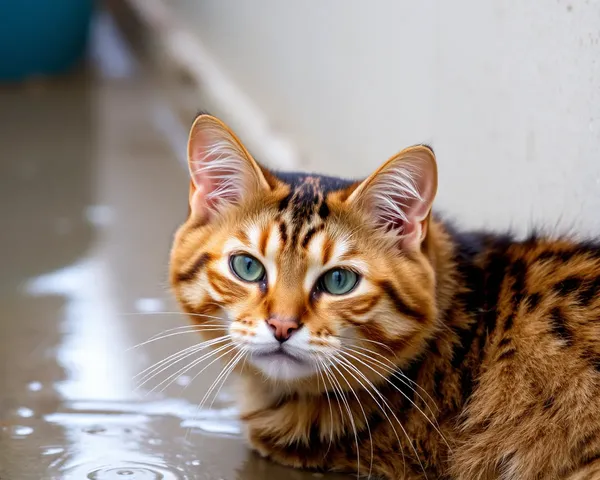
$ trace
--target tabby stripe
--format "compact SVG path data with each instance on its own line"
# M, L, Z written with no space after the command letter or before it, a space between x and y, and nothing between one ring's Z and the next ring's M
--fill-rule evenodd
M365 299L356 299L357 301L355 305L349 308L350 312L355 315L363 315L370 311L377 303L380 298L378 295L376 295L369 298ZM362 303L358 303L361 301L362 300Z
M288 206L293 195L294 194L290 193L280 201L278 207L279 211L283 211L287 209Z
M223 299L228 298L239 298L243 297L246 292L243 288L239 286L234 282L221 275L216 272L212 272L208 277L211 286Z
M246 231L242 230L239 230L235 235L235 237L243 243L246 244L250 244L250 240L248 236Z
M498 314L497 307L506 273L510 265L510 260L504 251L496 251L489 256L484 267L485 275L484 282L486 291L484 309L487 313L483 315L488 338L495 330L498 318ZM482 335L481 341L485 341L486 335ZM515 274L518 274L518 269L515 269ZM483 348L483 346L480 341L480 347ZM507 330L505 323L504 329Z
M266 251L267 245L269 239L271 228L267 227L260 232L258 248L260 253L264 256L266 255Z
M451 363L454 369L460 367L463 363L469 352L472 351L474 341L477 335L477 328L480 324L476 321L472 321L466 328L458 328L454 330L458 338L458 343L454 345L452 355L452 361Z
M563 314L560 307L556 307L551 310L549 318L551 330L553 334L559 338L560 340L564 341L566 345L571 345L573 341L573 334L567 323L566 319Z
M536 310L541 300L541 295L538 293L535 293L527 295L526 299L527 307L527 313L531 313L535 310Z
M318 214L321 219L324 220L327 218L330 212L329 208L325 200L323 200L318 210Z
M300 232L301 229L303 225L302 224L297 222L293 222L293 226L291 240L291 244L293 245L297 245Z
M527 271L527 266L522 259L516 259L510 266L508 270L509 275L512 277L513 281L511 288L512 295L511 304L511 311L505 321L504 326L504 331L507 332L512 328L516 312L518 309L525 295L524 291ZM493 329L488 329L488 335L493 332Z
M511 348L502 353L498 358L498 361L506 360L514 357L516 353L516 349L515 348Z
M324 228L324 224L322 224L317 227L316 227L309 229L302 241L302 248L307 248L308 245L313 236Z
M579 467L585 467L590 465L600 460L600 452L597 452L586 456L583 462ZM589 478L593 478L591 477L586 477Z
M279 231L281 240L283 247L286 244L288 237L286 224L282 221L279 224Z
M584 289L578 292L577 299L579 303L583 306L589 306L592 301L600 295L600 277L597 277Z
M177 282L186 282L195 279L200 270L204 268L208 262L212 260L212 255L206 252L199 255L198 259L186 270L178 274L176 278Z
M567 262L577 255L583 253L576 250L564 250L560 251L545 251L541 253L537 256L536 261L547 261L545 260L556 261Z
M413 318L421 323L425 322L424 315L407 305L400 297L398 293L390 282L388 280L380 282L380 286L392 301L396 310L401 314Z
M569 276L555 284L553 287L554 292L563 296L566 296L581 288L584 280L578 277L574 276Z
M526 280L527 270L527 266L522 259L518 259L511 265L510 269L510 273L514 280L512 287L513 297L512 301L514 310L517 310L524 297L524 293Z
M325 265L330 261L332 253L333 253L334 245L332 240L328 237L326 237L322 248L323 248L322 264Z
M554 406L555 402L555 397L552 395L551 395L547 397L543 404L543 408L544 410L548 410L552 408Z
M585 361L589 362L593 369L594 368L599 374L600 372L600 355L590 350L586 350L582 355L582 357Z

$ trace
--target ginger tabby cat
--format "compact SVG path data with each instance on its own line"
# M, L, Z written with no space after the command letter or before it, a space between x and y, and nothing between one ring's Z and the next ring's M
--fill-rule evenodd
M438 184L434 151L421 145L400 151L363 182L310 174L273 172L258 164L235 136L220 120L202 113L192 127L188 148L191 177L188 219L177 232L172 249L170 279L178 300L207 342L239 377L241 391L239 403L248 441L254 450L278 463L300 468L351 473L386 479L564 479L600 479L600 248L595 244L535 236L519 241L505 235L460 232L430 213Z

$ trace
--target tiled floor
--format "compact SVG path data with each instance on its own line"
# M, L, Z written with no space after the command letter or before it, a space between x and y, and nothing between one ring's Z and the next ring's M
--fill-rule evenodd
M248 452L242 440L226 387L210 409L195 409L218 369L216 364L189 385L192 371L167 387L171 370L161 372L137 390L137 373L197 340L193 334L176 335L131 348L168 329L187 325L187 320L176 312L165 283L171 234L187 212L187 177L173 148L179 141L162 98L143 74L114 78L93 68L61 80L24 87L0 88L0 217L2 221L0 287L0 472L1 480L40 479L241 479L312 478L312 474L278 468Z

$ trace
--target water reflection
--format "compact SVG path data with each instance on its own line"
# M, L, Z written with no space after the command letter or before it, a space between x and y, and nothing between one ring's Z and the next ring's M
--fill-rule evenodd
M29 296L60 296L65 298L64 321L62 328L65 333L63 342L57 353L57 357L62 366L69 371L68 378L56 386L64 398L122 399L130 397L134 389L131 382L133 374L123 356L130 342L126 339L124 330L114 303L114 298L109 289L109 282L106 263L100 258L92 256L73 265L33 279L26 284L25 291Z
M182 400L166 399L162 401L148 402L80 401L72 403L62 411L48 414L43 418L47 423L60 425L67 435L72 446L69 452L57 448L45 455L54 456L49 466L49 473L55 478L79 478L111 479L129 475L133 478L185 479L197 477L197 469L202 463L198 455L196 442L187 438L186 430L207 435L208 431L199 432L202 422L193 423L198 416L197 407ZM229 426L229 433L239 434L239 425L232 431L232 426L238 413L228 405L210 412L201 412L200 417L222 418ZM161 433L166 431L173 432L169 438L161 439ZM222 427L217 435L227 428Z
M196 370L182 376L161 394L136 394L134 376L145 368L198 341L196 334L182 335L155 342L133 352L130 348L167 329L188 325L185 316L159 314L174 307L164 303L167 256L173 230L185 214L188 179L152 122L155 91L148 91L142 79L117 85L85 76L32 94L25 92L7 96L0 93L0 124L0 214L4 227L0 242L4 254L0 276L0 366L0 432L0 479L205 479L216 480L311 479L313 474L276 466L251 453L241 438L241 429L234 403L225 386L210 408L199 410L197 405L220 370L218 363L195 379Z

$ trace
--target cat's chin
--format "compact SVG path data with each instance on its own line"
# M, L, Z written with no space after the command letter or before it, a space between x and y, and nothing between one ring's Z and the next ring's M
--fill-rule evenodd
M292 381L308 377L317 373L317 367L313 362L301 360L282 352L275 352L268 354L251 355L250 359L251 363L261 371L265 376L274 380L285 381Z

